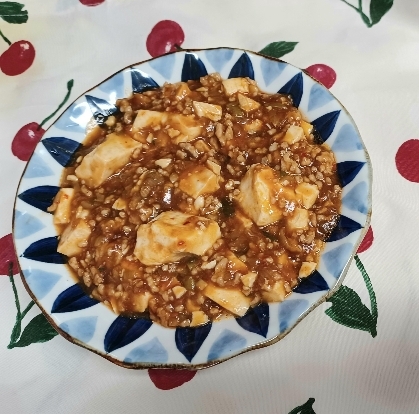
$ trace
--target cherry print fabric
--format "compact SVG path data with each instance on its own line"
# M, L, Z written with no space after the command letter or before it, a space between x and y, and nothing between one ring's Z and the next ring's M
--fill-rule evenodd
M419 93L417 73L419 67L417 25L419 6L414 2L395 2L391 0L351 1L332 0L291 2L283 0L229 2L214 0L210 4L183 0L151 2L132 0L30 0L23 2L0 2L0 173L1 206L0 237L0 398L5 413L109 413L122 412L175 413L198 412L207 414L268 412L293 413L416 413L419 401L416 391L419 381L415 371L419 333L418 282L414 272L419 266L417 251L419 188ZM290 335L275 345L248 353L202 372L152 369L140 371L126 370L68 342L54 331L31 300L19 277L12 237L13 204L20 177L33 150L43 133L68 105L81 94L125 66L179 49L207 48L220 46L238 47L275 56L304 69L321 82L342 102L354 119L371 157L374 179L371 224L344 281L342 289L303 320Z

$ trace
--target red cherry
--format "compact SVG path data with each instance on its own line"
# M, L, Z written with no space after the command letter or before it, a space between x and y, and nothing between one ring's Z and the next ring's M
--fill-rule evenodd
M12 261L13 265L13 274L17 274L19 271L18 263L14 248L13 240L12 238L12 234L8 234L0 239L0 275L9 275L9 265Z
M32 64L35 58L35 50L33 46L29 41L21 40L10 45L8 49L0 56L0 68L3 73L10 76L15 76L20 74L26 71Z
M39 124L35 122L31 122L31 123L24 125L17 133L13 139L12 144L12 153L22 161L28 161L35 148L37 144L40 140L45 132L44 128L40 128Z
M96 6L101 4L106 0L79 0L81 4L91 7Z
M147 35L146 46L148 51L153 58L176 50L184 41L185 36L183 30L179 24L170 20L164 20L157 23L152 29L148 36Z
M32 122L23 126L17 133L13 139L12 144L12 153L17 157L23 161L28 161L36 146L46 131L41 127L54 116L63 107L68 100L70 96L74 81L71 79L67 84L67 93L64 98L64 99L59 105L57 109L40 123Z
M412 139L403 143L399 148L397 152L395 157L396 167L399 173L407 180L412 182L419 183L419 165L417 161L419 156L419 139Z
M370 226L368 229L366 234L359 247L357 251L357 253L361 253L365 251L370 248L373 243L374 239L374 236L372 227Z
M324 64L314 64L305 69L306 72L314 78L321 83L327 88L332 87L336 80L336 72L330 67Z
M165 369L149 369L148 371L150 378L156 387L162 390L169 390L178 387L191 380L195 375L196 371L187 370Z

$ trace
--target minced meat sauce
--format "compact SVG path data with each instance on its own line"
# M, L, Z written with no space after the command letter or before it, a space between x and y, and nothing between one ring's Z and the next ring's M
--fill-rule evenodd
M198 326L229 315L242 316L257 303L282 301L303 278L309 276L316 268L324 242L335 226L339 216L341 189L336 172L336 163L332 151L317 138L314 129L294 106L290 95L262 93L253 79L244 78L223 79L216 73L197 80L166 85L117 101L118 112L90 131L73 164L65 169L60 190L50 209L60 233L59 252L68 256L68 264L88 293L112 308L115 313L138 317L148 317L166 327Z

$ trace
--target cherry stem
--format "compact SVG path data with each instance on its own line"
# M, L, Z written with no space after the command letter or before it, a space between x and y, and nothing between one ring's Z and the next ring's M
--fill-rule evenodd
M15 324L12 332L9 345L6 348L11 349L15 347L17 343L21 333L21 324L22 320L34 305L35 303L32 299L22 313L21 309L17 289L14 281L13 274L13 262L9 262L9 270L8 274L10 282L12 283L12 287L14 295L16 308L17 311Z
M19 301L17 290L14 280L13 275L13 261L9 262L9 271L8 273L9 279L12 284L13 294L14 292L15 303L17 311L17 317L20 318L21 316L20 302Z
M355 255L355 261L358 268L362 275L367 288L370 299L371 309L371 314L375 322L377 322L378 318L378 310L376 296L370 279L367 272L366 272L365 268L358 255ZM371 333L374 338L377 334L376 329Z
M184 49L177 44L174 44L174 46L176 50L177 51L179 51L186 50Z
M364 22L369 28L373 26L373 25L368 17L362 10L362 0L358 0L358 6L360 7L357 7L351 4L348 1L344 0L340 0L352 8L357 11L357 12L361 17Z
M74 84L74 80L72 78L67 84L67 93L63 100L54 112L44 119L40 124L37 129L38 130L40 130L44 124L57 114L58 111L65 105L69 98Z
M5 36L1 31L0 29L0 37L7 43L8 43L9 46L12 44L10 40L6 37Z

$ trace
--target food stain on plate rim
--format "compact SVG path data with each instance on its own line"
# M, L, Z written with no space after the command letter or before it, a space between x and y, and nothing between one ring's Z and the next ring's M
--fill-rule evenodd
M333 294L340 286L352 260L369 226L371 211L372 168L368 154L354 122L344 107L326 88L302 70L283 61L241 49L217 48L178 51L126 67L77 98L49 128L35 150L25 169L20 181L15 202L13 229L15 245L20 264L23 283L31 296L57 331L69 341L90 350L120 366L137 369L163 368L203 369L222 362L242 353L276 343L286 335L309 313ZM56 234L51 215L45 212L45 201L59 184L62 168L75 150L75 144L83 141L87 125L96 111L106 112L117 100L152 85L180 81L182 77L199 75L200 71L219 72L225 80L233 70L237 73L254 78L263 92L275 93L284 88L299 103L298 107L310 122L317 121L317 127L335 154L343 189L340 228L322 252L318 272L321 279L307 285L300 293L293 292L284 302L266 305L267 312L251 317L242 327L234 318L212 323L208 328L165 328L154 323L149 326L141 326L117 316L104 305L92 302L77 289L77 285L56 252ZM95 108L86 100L85 95L94 96ZM63 140L46 141L49 137Z

